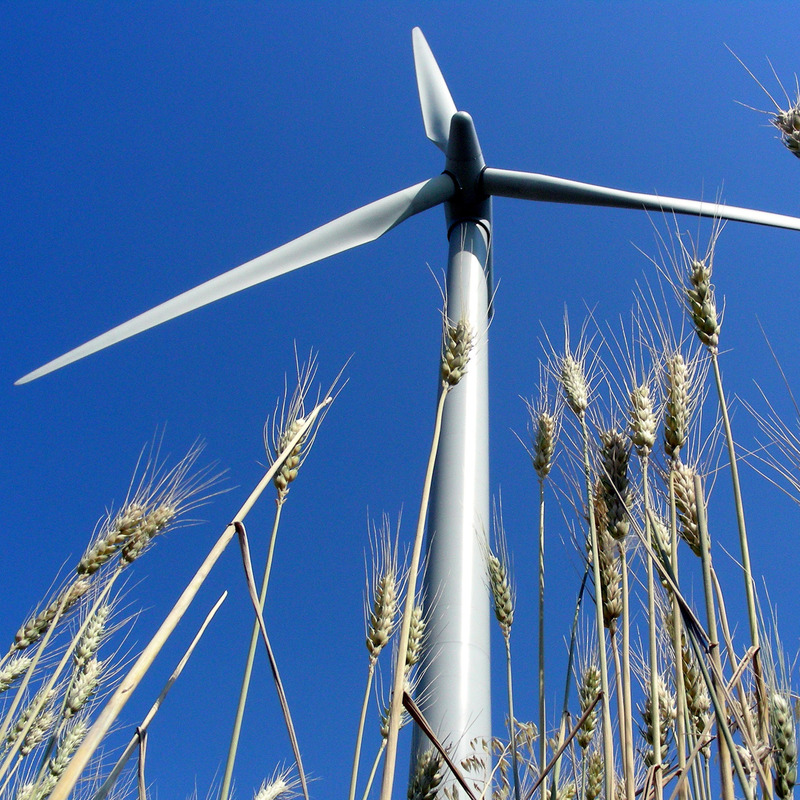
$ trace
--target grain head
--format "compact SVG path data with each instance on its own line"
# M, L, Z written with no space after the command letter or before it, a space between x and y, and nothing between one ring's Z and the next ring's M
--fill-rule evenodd
M671 468L674 482L675 500L679 524L679 534L699 558L702 554L698 523L694 480L696 473L694 468L679 461L673 461Z
M259 789L254 795L254 800L287 800L299 796L297 790L301 785L299 779L292 775L292 768L285 768L280 770L276 770L269 779L264 781Z
M630 447L628 438L620 430L610 429L600 432L601 447L600 452L600 486L603 496L603 503L605 510L605 529L614 540L622 540L630 531L630 509L632 501L629 484L628 471Z
M458 384L466 370L475 341L475 333L469 321L465 319L460 319L453 325L443 313L443 338L440 373L442 382L445 387L452 387Z
M407 796L409 800L432 800L436 797L442 781L443 759L439 751L431 748L419 754L412 770Z
M654 404L649 382L645 381L634 386L630 393L630 431L631 441L641 459L649 458L656 441L657 419L654 409Z

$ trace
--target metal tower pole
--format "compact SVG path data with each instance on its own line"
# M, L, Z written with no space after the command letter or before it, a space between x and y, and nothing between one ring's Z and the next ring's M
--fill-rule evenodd
M453 388L445 404L441 440L436 461L427 536L427 566L425 576L426 607L429 620L421 681L417 694L427 719L442 742L451 748L456 764L470 753L470 742L476 738L489 740L491 731L490 660L490 606L488 597L485 561L489 516L488 353L488 285L485 271L488 254L487 232L481 224L471 221L458 223L451 228L447 285L447 304L449 320L468 319L476 336L466 373L458 385ZM415 728L412 768L417 754L431 746Z
M452 116L448 140L446 171L457 185L457 193L446 205L449 251L446 285L447 315L452 325L462 319L469 320L475 339L465 374L445 402L440 444L436 460L426 541L427 563L424 586L428 626L418 699L439 740L451 748L456 764L470 753L472 739L490 739L491 731L490 656L490 614L485 563L489 518L488 331L491 284L491 198L475 190L484 162L471 116L461 111ZM420 751L430 746L415 730L412 765Z

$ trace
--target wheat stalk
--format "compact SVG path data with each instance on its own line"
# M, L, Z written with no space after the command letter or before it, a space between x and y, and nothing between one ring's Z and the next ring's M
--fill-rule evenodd
M587 378L585 367L587 345L582 342L574 353L570 348L568 326L565 319L565 351L559 362L558 371L566 402L577 418L581 432L584 480L589 520L589 538L591 545L595 590L596 621L598 642L604 642L604 619L602 594L603 580L601 573L599 550L600 529L596 523L592 473L589 455L589 435L585 413L588 407L590 382ZM613 790L613 742L611 725L610 702L605 647L599 645L603 723L603 740L605 765L605 795L610 798Z
M473 331L467 322L453 324L447 315L446 299L442 315L443 323L443 348L440 362L441 386L434 424L434 431L424 481L417 524L408 573L405 604L402 617L389 711L389 728L387 734L383 776L380 794L381 800L390 800L392 792L396 763L397 747L402 711L402 700L405 672L404 667L415 600L423 537L436 456L438 450L445 402L451 389L457 384L467 366L474 342ZM459 358L456 370L452 368L451 359Z

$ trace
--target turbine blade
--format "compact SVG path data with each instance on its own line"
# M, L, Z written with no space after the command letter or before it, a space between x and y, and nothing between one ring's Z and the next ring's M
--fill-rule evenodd
M446 153L450 129L450 120L457 110L446 83L433 54L420 28L416 26L412 32L412 38L416 75L423 119L427 137Z
M482 174L482 188L488 195L553 202L649 210L661 212L704 216L796 230L800 230L800 218L768 212L707 202L631 192L558 178L546 175L487 168Z
M164 322L272 278L366 243L376 239L409 217L446 201L454 194L455 189L452 178L443 174L355 210L271 251L179 295L141 314L38 368L18 380L16 384L26 383Z

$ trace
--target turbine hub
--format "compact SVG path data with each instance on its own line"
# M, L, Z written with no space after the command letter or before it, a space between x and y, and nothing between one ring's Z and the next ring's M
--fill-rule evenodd
M491 207L490 198L480 187L480 176L486 165L481 150L473 120L467 112L459 111L451 117L445 172L451 176L457 186L457 193L446 205L446 213L449 233L455 224L468 220L480 223L491 235Z

